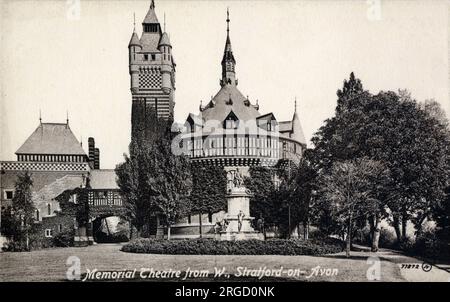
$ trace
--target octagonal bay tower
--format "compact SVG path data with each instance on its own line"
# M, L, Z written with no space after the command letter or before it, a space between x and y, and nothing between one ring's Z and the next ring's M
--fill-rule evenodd
M219 238L227 240L254 238L258 237L251 226L251 219L249 209L249 200L251 193L243 186L243 178L249 175L249 167L254 166L263 166L272 167L281 162L299 162L306 147L305 140L299 118L295 109L292 120L278 122L273 113L260 114L258 102L253 103L237 89L238 83L235 70L236 62L233 54L229 32L229 15L227 10L227 35L223 57L221 62L222 72L220 83L220 89L214 97L204 106L200 103L199 114L189 114L179 136L180 153L187 155L194 164L203 165L216 165L224 168L227 173L228 208L226 212L204 214L202 218L202 236L218 238L217 223L225 220L226 224L222 224ZM172 238L197 238L199 234L199 216L186 217L172 228Z

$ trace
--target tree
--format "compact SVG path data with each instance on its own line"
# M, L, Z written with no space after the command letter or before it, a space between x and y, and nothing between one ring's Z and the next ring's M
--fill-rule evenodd
M244 179L245 188L249 189L252 194L250 201L250 212L252 217L262 217L266 224L271 224L278 223L277 218L279 213L279 209L277 205L277 189L274 182L275 174L274 170L261 166L251 166L249 169L249 176Z
M151 149L151 155L147 164L149 165L148 176L146 178L148 189L150 193L151 203L163 217L165 223L167 227L167 239L170 240L171 230L171 226L175 223L177 219L181 218L189 213L191 206L189 196L192 186L192 180L190 170L190 166L187 157L183 155L175 155L172 153L170 140L166 139L160 139Z
M293 213L294 221L297 224L303 221L303 235L304 239L308 239L309 235L308 233L311 201L313 197L313 194L317 188L316 182L317 178L317 173L313 168L309 159L309 151L307 150L304 155L295 171L293 177L291 193L290 195L291 203L295 205L294 210L290 212Z
M346 256L350 257L351 237L356 219L363 217L378 215L380 206L379 195L379 189L383 185L383 181L387 176L387 171L382 163L366 159L359 159L354 161L336 162L333 166L330 173L321 176L320 181L319 189L322 193L323 203L330 211L336 222L337 232L346 233Z
M150 187L151 179L154 175L155 157L155 152L159 151L157 145L165 144L171 137L170 127L172 120L166 120L159 118L153 107L147 108L146 104L140 104L133 113L135 121L132 140L129 146L129 155L124 154L124 162L120 164L116 167L117 182L126 208L126 215L137 231L137 237L140 237L144 226L148 224L151 217L157 215L158 208L154 204L156 192Z
M151 193L147 185L148 179L150 177L150 167L149 163L151 156L151 150L148 143L143 143L139 144L137 140L133 140L130 144L130 156L124 155L125 161L116 167L117 182L120 189L123 200L123 203L126 208L126 215L137 231L137 237L140 237L143 228L148 222L152 214Z
M203 213L214 213L222 210L226 210L227 205L226 196L226 186L227 184L226 173L224 169L215 165L203 166L192 164L191 166L192 182L192 190L190 195L191 205L191 213L199 213L199 229L200 237L202 237L202 219L201 217Z
M327 120L312 139L314 145L312 161L315 170L320 174L325 174L330 171L334 163L366 157L373 160L382 162L390 172L391 181L389 185L391 196L385 196L384 202L390 210L390 217L399 241L406 239L406 223L411 220L419 231L424 220L432 217L434 208L444 197L444 189L448 179L449 163L449 144L448 129L442 121L443 117L436 103L425 105L419 104L413 100L407 91L393 92L383 92L373 95L363 90L360 82L351 75L349 81L344 82L344 89L338 91L338 103L335 116ZM385 212L380 212L384 219L389 215Z
M13 240L16 243L24 244L27 251L30 250L29 239L31 230L33 226L35 209L32 199L32 194L31 190L33 183L30 172L26 171L18 175L15 185L15 192L12 200L11 217L11 232Z

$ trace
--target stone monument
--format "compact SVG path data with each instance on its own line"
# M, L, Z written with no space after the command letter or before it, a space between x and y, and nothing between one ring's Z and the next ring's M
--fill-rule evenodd
M219 232L220 234L220 240L239 240L258 239L263 240L263 234L255 231L251 225L251 221L255 218L250 216L250 199L251 195L248 189L247 190L243 184L244 180L242 175L237 168L235 171L229 171L228 179L227 198L227 212L221 222L219 223L221 228Z

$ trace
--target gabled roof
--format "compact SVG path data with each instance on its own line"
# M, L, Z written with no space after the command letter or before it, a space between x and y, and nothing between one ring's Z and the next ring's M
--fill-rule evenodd
M197 125L202 125L203 123L203 121L200 116L196 115L192 113L189 113L189 114L186 120L187 122L191 122Z
M41 123L24 143L16 152L16 154L36 154L59 155L86 155L86 154L78 141L72 132L68 124L60 123Z
M272 112L268 112L270 113L267 113L256 118L259 120L266 120L264 121L272 120L276 121L276 119L273 113Z
M96 170L91 170L90 173L89 183L91 188L94 189L119 189L119 188L116 181L116 175L115 170L111 169L100 169Z

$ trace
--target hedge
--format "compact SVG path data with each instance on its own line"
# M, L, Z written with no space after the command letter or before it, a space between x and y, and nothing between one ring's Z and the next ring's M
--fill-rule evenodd
M206 255L320 255L341 252L344 248L342 241L332 238L304 240L293 239L289 240L281 239L273 239L265 241L257 240L229 241L219 241L210 239L172 240L140 238L132 241L122 247L121 251L135 253L163 254L184 255L195 255L199 254Z

